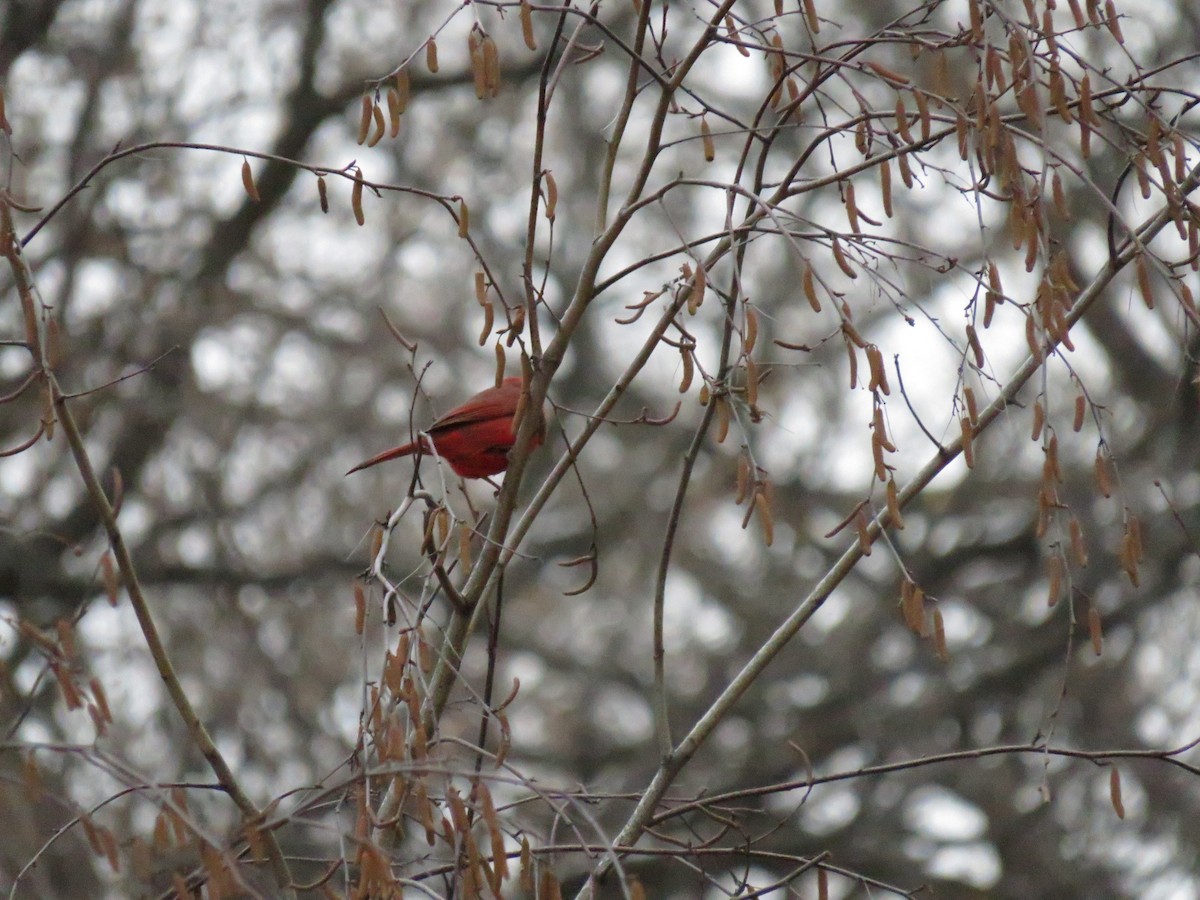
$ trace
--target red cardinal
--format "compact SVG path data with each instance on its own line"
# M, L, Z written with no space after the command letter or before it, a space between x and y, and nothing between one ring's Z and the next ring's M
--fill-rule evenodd
M509 464L508 453L514 443L513 420L521 394L523 380L519 377L508 377L497 387L485 389L435 421L426 431L439 457L446 461L459 476L466 478L481 478L503 472ZM383 452L357 465L348 471L347 475L382 462L418 452L429 453L427 444L419 448L417 442L409 442ZM534 437L533 446L541 445L544 437L544 421L542 427Z

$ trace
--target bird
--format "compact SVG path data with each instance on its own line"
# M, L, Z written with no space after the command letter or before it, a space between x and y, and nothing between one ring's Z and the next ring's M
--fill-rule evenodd
M515 441L513 421L521 397L523 382L521 377L507 377L499 385L482 390L435 421L425 432L437 456L446 461L454 472L464 478L483 478L506 471L509 463L509 453ZM422 435L417 440L402 444L371 457L350 469L347 475L389 460L413 454L426 454L431 452ZM534 435L531 447L536 447L544 441L545 421L542 416L539 430Z

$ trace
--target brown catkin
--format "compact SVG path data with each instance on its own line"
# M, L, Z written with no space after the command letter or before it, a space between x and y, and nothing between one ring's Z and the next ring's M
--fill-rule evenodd
M758 330L758 316L754 308L747 303L743 306L744 311L745 323L743 338L743 349L748 354L752 352L757 342Z
M703 153L706 162L712 162L715 158L715 146L712 135L711 129L708 123L706 116L702 115L700 119L700 130Z
M979 340L977 332L973 324L968 323L966 327L966 336L975 361L976 368L982 369L985 362L985 358L981 344Z
M1110 794L1110 800L1113 808L1119 819L1125 819L1125 809L1122 798L1121 783L1119 771L1114 764L1110 768L1109 782Z
M374 103L371 97L365 94L362 98L361 103L360 122L357 137L357 144L361 145L366 141L373 118Z
M362 203L363 190L364 184L361 170L356 167L351 198L351 206L356 221L359 226L365 225L365 216Z
M974 468L975 463L974 446L973 442L974 436L974 430L968 418L966 417L960 417L960 432L962 440L962 447L964 462L968 468Z
M394 87L390 87L386 94L388 110L389 134L393 139L397 137L399 133L401 115L400 96L398 91Z
M469 208L465 200L460 199L458 213L458 236L465 239L469 236L470 220Z
M537 51L537 43L534 35L532 19L532 9L528 0L522 0L519 14L523 38L525 44L530 51Z
M691 348L686 346L681 346L680 350L681 356L682 374L679 389L679 393L687 393L692 384L694 375L694 366L691 353Z
M373 104L372 111L372 117L374 125L374 129L370 137L367 142L366 146L373 147L377 145L387 132L387 126L381 108L378 104Z
M1106 499L1112 496L1112 483L1107 460L1102 449L1098 449L1096 454L1094 467L1097 486L1101 493Z
M948 660L948 649L946 641L943 616L939 608L935 607L933 611L933 635L935 651L940 661L945 662Z
M812 310L817 313L821 312L822 308L816 293L814 277L811 265L805 262L803 266L802 283L805 296Z
M884 213L887 218L893 218L892 177L890 160L884 159L879 166L881 186L881 197Z
M806 22L810 30L815 34L819 32L820 28L820 23L815 8L814 0L803 0L803 6Z
M1093 651L1096 656L1101 656L1103 649L1103 633L1101 616L1098 610L1091 606L1088 611L1088 624L1089 636Z
M886 489L887 507L891 520L891 525L898 530L903 530L905 526L898 500L898 495L895 483L894 478L889 478Z
M831 242L832 250L835 260L842 272L852 279L857 279L857 273L850 264L836 236Z
M248 160L243 160L241 171L241 175L244 189L250 200L256 203L262 201L255 183L250 165Z

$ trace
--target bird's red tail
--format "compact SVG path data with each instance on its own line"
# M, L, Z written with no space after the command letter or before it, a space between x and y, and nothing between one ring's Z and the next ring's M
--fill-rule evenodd
M417 450L417 443L410 442L385 451L375 456L370 458L348 470L347 475L389 460L412 454Z

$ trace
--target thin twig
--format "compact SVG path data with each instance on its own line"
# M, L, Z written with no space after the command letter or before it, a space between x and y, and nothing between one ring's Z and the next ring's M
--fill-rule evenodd
M150 362L132 371L95 387L81 391L64 395L64 399L71 400L80 398L114 386L122 382L146 373L153 369L160 361L170 354L180 349L178 345L174 345Z

